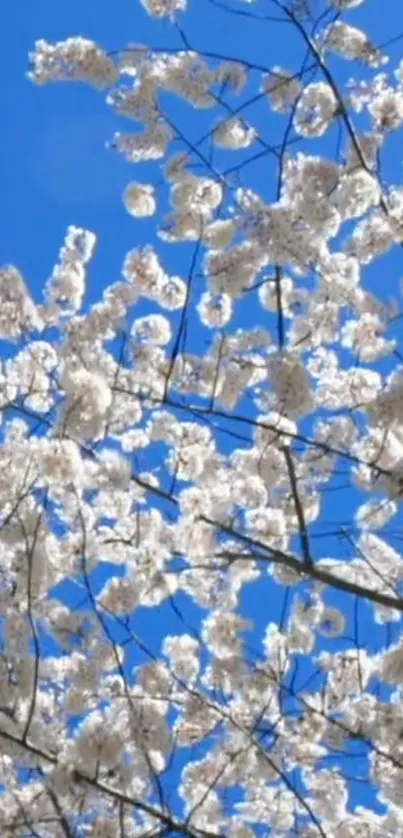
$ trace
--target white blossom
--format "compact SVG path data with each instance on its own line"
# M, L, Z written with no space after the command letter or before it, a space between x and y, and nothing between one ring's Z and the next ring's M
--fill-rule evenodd
M286 356L275 355L268 361L268 373L272 382L275 406L281 414L291 417L310 412L313 406L313 399L308 377L299 358L296 354L290 353Z
M188 635L183 635L175 637L166 635L163 646L163 650L175 672L176 676L187 683L194 683L200 669L198 644L196 640Z
M337 9L345 10L357 7L362 4L366 0L328 0L329 3Z
M68 440L55 440L40 440L40 445L38 453L41 468L46 479L50 484L53 482L63 485L77 481L79 483L83 471L83 467L79 449L75 442Z
M30 56L32 67L28 77L37 84L43 84L53 81L84 81L101 89L113 85L119 73L113 61L96 43L81 36L77 36L52 44L42 39L35 42L35 51Z
M221 184L209 178L200 178L189 175L182 175L176 179L171 191L171 201L174 207L180 211L187 211L194 212L202 216L209 215L211 211L218 207L222 199L222 188Z
M364 32L341 21L336 21L327 28L323 34L324 42L327 48L344 58L352 60L360 60L367 63L371 66L376 67L383 63L379 52L370 42Z
M226 293L214 296L209 292L205 292L202 296L197 306L201 322L206 326L213 328L221 327L227 325L231 319L232 311L232 298Z
M134 323L131 332L134 342L139 341L148 345L160 346L169 343L171 336L171 327L168 319L162 315L158 314L136 319Z
M370 207L375 206L379 203L380 197L380 188L376 178L363 169L357 169L346 177L342 177L334 193L333 201L343 218L353 218L363 215Z
M374 98L369 100L368 109L373 121L375 129L386 132L397 130L403 123L403 92L394 90L389 88L380 91Z
M360 360L367 363L375 360L393 351L395 345L395 341L386 339L382 334L384 330L384 325L377 316L366 313L358 320L351 320L346 322L341 331L342 345L348 348L357 355Z
M241 648L241 641L236 633L247 630L249 626L249 622L230 612L225 612L212 612L210 616L204 621L202 635L205 642L211 649L214 655L219 659L224 659L233 657Z
M236 150L249 147L254 141L256 133L254 128L246 124L240 119L236 117L232 117L220 123L214 130L213 138L216 145L225 148Z
M386 652L383 656L381 664L382 668L382 675L385 681L390 684L401 684L403 677L403 650L401 642L400 642Z
M127 212L135 217L139 218L152 216L156 210L156 202L154 196L154 189L151 185L145 184L140 184L133 181L128 184L123 195L123 202Z
M262 88L270 97L270 103L273 110L281 113L289 111L296 101L302 90L301 83L298 76L294 76L289 72L275 65L272 71L263 77Z
M240 63L233 61L226 61L221 63L215 75L217 83L233 89L238 93L244 88L247 82L247 72L244 66Z
M125 134L121 132L117 132L112 139L111 146L124 156L130 163L139 163L161 159L164 155L172 138L172 131L166 124L161 121L153 121L141 134Z
M305 88L299 98L295 113L294 124L298 133L305 137L320 137L326 132L337 111L337 100L331 87L327 84L323 82L316 82L309 85Z
M397 512L397 506L395 502L383 500L375 501L369 501L363 504L357 509L356 516L357 523L364 531L367 530L383 528Z
M177 12L184 11L187 5L187 0L141 0L143 6L149 14L157 18L161 18L173 15Z
M96 241L96 237L91 231L70 226L67 232L64 244L60 251L58 264L56 265L46 286L46 294L48 306L56 306L63 312L75 312L80 309L85 291L86 283L85 265L89 262L92 256Z
M26 329L36 329L40 331L42 327L42 321L38 310L31 298L23 278L18 269L10 265L0 268L0 338L13 340L21 337Z

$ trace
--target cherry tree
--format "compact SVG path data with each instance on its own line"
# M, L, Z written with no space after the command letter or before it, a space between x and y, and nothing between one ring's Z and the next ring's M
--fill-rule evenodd
M85 306L86 281L97 233L71 225L39 304L16 266L0 270L0 337L8 346L1 366L0 527L1 560L0 831L3 838L126 838L209 837L396 838L403 835L403 562L401 554L403 471L403 358L399 350L401 307L399 278L389 270L400 262L403 239L403 187L387 180L389 150L403 124L403 66L388 54L388 46L360 28L363 0L208 0L230 26L245 26L244 58L203 50L189 40L187 0L141 0L147 13L173 29L181 46L129 43L117 51L77 35L56 43L38 40L30 57L29 78L37 85L65 82L90 84L128 127L110 139L110 150L129 161L123 201L137 231L145 218L155 218L155 239L122 253L121 278L101 290L97 303ZM288 29L297 44L293 66L259 66L246 27L259 24L275 39ZM177 276L169 257L175 245L187 270ZM191 140L189 127L195 111L201 135ZM130 174L138 162L149 179ZM182 100L181 125L172 102Z

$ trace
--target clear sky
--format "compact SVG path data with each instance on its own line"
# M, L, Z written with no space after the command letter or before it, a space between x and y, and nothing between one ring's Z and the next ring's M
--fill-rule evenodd
M1 107L2 115L0 173L2 208L0 228L0 264L16 263L37 299L55 263L68 224L86 227L95 232L99 240L96 255L89 269L88 301L97 299L106 285L118 279L126 250L155 240L155 220L135 222L125 211L120 197L127 182L133 178L156 180L155 166L150 179L147 166L132 167L105 145L116 130L127 128L105 104L104 95L84 85L57 84L38 89L26 79L29 52L38 38L54 41L78 34L96 40L106 49L117 50L134 41L156 47L181 47L180 37L170 25L151 21L137 0L14 0L3 5L0 58L3 83ZM190 0L185 26L191 46L234 57L241 57L269 67L277 64L298 69L297 55L303 54L294 34L287 29L231 16L204 0ZM402 0L368 0L364 7L350 14L350 21L366 30L376 44L393 38L403 26ZM396 294L403 267L400 254L394 254L368 270L365 282L387 298ZM261 626L279 616L283 600L264 587L244 607L253 611ZM348 519L351 506L348 493L335 491L327 502L325 526ZM243 175L244 181L270 195L273 185L271 170L264 161L254 165ZM385 160L384 179L401 183L401 149L392 137ZM198 139L205 120L176 104L173 111L186 127L187 137ZM163 247L164 259L174 272L187 274L189 249ZM253 304L246 304L238 315L240 324L264 323L264 313ZM148 630L154 634L183 630L165 610L163 618ZM260 107L253 116L257 123L273 126L273 142L281 141L281 129ZM369 617L362 609L363 642L371 642ZM394 65L402 53L402 41L388 47ZM351 65L338 65L339 78L346 79L352 72ZM262 0L254 8L264 13L266 5ZM325 551L335 550L334 539ZM248 9L245 5L232 3L233 7ZM149 633L145 622L142 632Z

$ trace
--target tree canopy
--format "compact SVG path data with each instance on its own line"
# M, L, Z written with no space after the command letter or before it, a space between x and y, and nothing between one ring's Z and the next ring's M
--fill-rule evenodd
M403 373L400 271L403 240L403 189L396 159L403 128L403 61L396 60L397 29L386 43L377 43L376 19L388 6L374 1L369 34L365 0L188 0L141 0L165 43L127 43L114 50L78 34L56 42L37 40L29 57L28 77L36 85L85 82L117 116L109 151L127 159L127 187L116 198L133 218L134 248L122 253L120 278L98 277L98 300L88 303L86 293L98 231L71 225L39 302L16 264L0 268L1 409L0 468L1 635L0 676L0 831L2 838L214 838L403 838L403 579L401 498L403 494ZM188 33L204 3L239 33L239 55L220 54L208 47L209 31L202 30L199 46ZM267 66L255 61L255 27L267 32ZM283 65L270 64L271 43L285 43ZM143 223L154 224L152 238L141 237Z

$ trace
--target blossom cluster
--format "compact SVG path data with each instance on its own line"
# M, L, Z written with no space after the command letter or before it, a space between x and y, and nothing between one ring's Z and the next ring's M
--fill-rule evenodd
M107 106L137 125L134 133L117 132L110 145L130 162L143 164L148 173L128 180L122 198L132 229L156 222L153 243L134 238L122 256L119 279L102 288L97 301L86 304L87 271L97 241L93 231L71 225L40 302L34 300L20 271L12 265L0 269L0 339L9 343L0 364L0 605L2 649L0 657L0 835L87 836L114 838L178 834L193 838L248 838L268 834L282 838L398 838L403 835L401 796L403 776L403 567L400 544L403 485L403 356L399 350L400 284L385 286L395 264L385 259L385 280L375 273L382 257L401 250L403 239L403 188L386 182L383 165L391 133L403 128L403 68L390 69L374 41L344 16L364 0L329 0L311 38L306 27L315 4L302 1L272 4L303 40L300 64L268 67L192 49L176 18L188 15L186 0L140 0L146 12L182 33L181 49L159 49L133 44L113 55L81 35L52 44L40 39L31 56L30 79L37 84L62 81L84 82L105 91ZM179 127L172 94L209 123L200 141L187 139L189 124ZM364 78L344 83L330 55L366 66ZM245 0L241 21L255 20L259 4ZM356 805L357 783L371 788L364 805ZM183 244L183 261L170 260L170 244ZM246 176L260 160L259 178Z

